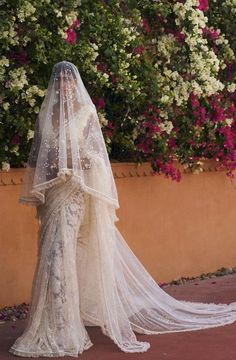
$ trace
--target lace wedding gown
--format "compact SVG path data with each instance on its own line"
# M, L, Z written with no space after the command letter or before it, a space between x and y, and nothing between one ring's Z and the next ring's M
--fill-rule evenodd
M54 66L45 98L36 121L34 136L24 180L20 199L28 204L36 205L39 219L38 256L32 287L31 301L26 329L9 350L13 354L25 357L53 356L71 356L76 357L93 345L85 327L99 326L104 334L110 337L123 352L146 352L151 345L147 342L138 341L135 333L155 335L173 332L199 330L229 324L236 321L236 302L229 304L209 304L176 300L161 289L129 247L116 226L116 210L119 206L117 191L105 143L99 122L97 111L74 64L64 61Z
M236 320L236 302L229 304L209 304L176 300L159 287L128 246L109 215L109 211L102 201L96 200L92 206L94 200L72 177L68 177L65 183L56 185L47 191L45 204L38 207L38 214L40 222L38 252L38 260L34 276L30 309L26 328L23 333L15 342L9 350L13 354L25 357L54 356L71 356L76 357L85 350L89 349L93 344L90 339L85 326L100 326L103 333L109 336L123 352L146 352L151 345L147 342L137 341L134 331L141 334L161 334L173 332L196 330L230 324ZM101 211L101 222L93 220L94 205Z

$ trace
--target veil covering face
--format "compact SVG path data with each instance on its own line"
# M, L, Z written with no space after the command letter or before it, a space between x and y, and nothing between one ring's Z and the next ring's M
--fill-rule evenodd
M78 70L74 64L66 61L63 61L56 64L53 68L46 95L36 120L34 136L23 182L22 190L20 198L20 202L26 203L34 205L43 204L45 200L45 190L66 179L68 175L72 176L74 180L78 181L85 191L98 198L104 200L115 208L119 208L117 192L107 152L96 109L84 85Z

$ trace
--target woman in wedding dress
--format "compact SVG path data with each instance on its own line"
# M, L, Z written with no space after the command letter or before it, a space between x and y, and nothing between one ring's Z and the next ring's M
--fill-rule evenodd
M9 352L19 356L28 357L45 356L49 357L66 356L76 357L93 345L85 326L99 326L104 334L110 337L123 352L146 352L150 346L149 342L138 341L135 333L155 335L174 332L198 330L225 325L236 321L236 302L229 304L202 303L177 300L166 293L154 280L128 246L115 224L117 220L116 211L119 207L117 192L109 160L96 109L83 83L77 68L71 62L63 61L54 66L45 98L36 121L34 137L26 170L20 201L37 207L37 214L39 222L38 245L38 257L33 281L30 307L26 327L22 335L16 339Z

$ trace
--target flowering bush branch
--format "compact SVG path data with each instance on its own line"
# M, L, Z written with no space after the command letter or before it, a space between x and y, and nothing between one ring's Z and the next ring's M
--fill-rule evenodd
M166 0L154 1L144 0L140 2L111 0L94 2L69 0L65 4L62 0L52 3L46 0L25 1L9 6L6 0L1 2L0 13L4 20L1 24L0 41L2 52L0 60L0 136L2 144L0 151L0 162L3 170L9 170L10 166L21 166L26 160L33 135L34 123L45 93L52 66L57 62L66 59L76 64L97 108L100 122L110 157L120 161L151 161L153 169L176 181L180 181L181 175L174 165L176 159L189 169L196 173L201 172L202 159L214 158L223 167L227 169L227 175L232 177L236 166L235 110L236 106L235 92L236 88L236 38L232 25L235 15L235 0L184 0L172 2Z

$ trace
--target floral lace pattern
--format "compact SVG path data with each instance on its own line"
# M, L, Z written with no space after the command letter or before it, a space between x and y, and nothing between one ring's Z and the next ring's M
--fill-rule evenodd
M76 258L77 240L80 224L85 214L85 202L87 194L79 187L73 191L69 191L62 205L54 208L50 215L51 207L47 204L52 204L53 200L51 195L61 197L61 185L51 188L47 193L46 204L38 207L38 216L40 221L38 259L38 263L35 273L32 291L32 300L28 317L28 324L23 334L16 340L14 344L9 350L13 354L26 357L32 357L45 356L49 357L60 356L76 356L93 345L88 335L80 316L79 294L78 283L75 276L76 272Z

